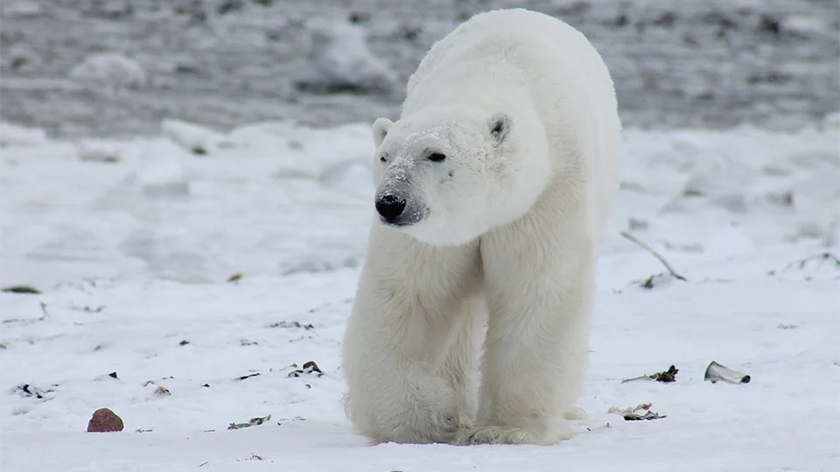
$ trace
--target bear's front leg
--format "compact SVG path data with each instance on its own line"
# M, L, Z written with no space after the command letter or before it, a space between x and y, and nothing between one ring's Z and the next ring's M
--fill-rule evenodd
M342 365L348 386L347 409L355 429L377 442L418 443L453 443L459 435L462 420L473 416L463 410L466 406L463 395L442 371L442 367L467 312L465 303L475 296L478 286L477 247L435 248L418 244L406 236L374 230L370 253L364 268L344 340Z
M481 244L489 311L488 329L483 362L483 375L477 428L458 439L463 444L552 444L572 436L564 416L576 400L582 383L588 347L588 338L594 281L594 253L591 241L584 237L577 238L523 233L515 228L503 228L483 237Z

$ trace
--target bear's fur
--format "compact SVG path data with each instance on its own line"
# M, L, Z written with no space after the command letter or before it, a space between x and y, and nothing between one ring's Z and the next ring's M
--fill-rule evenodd
M621 127L612 80L599 54L581 33L559 20L525 9L493 11L476 15L433 46L409 80L401 117L395 124L383 117L374 122L376 205L378 214L370 232L368 251L343 346L343 370L348 383L347 410L356 430L377 442L478 444L483 443L550 444L571 436L564 416L578 397L586 365L596 259L596 239L607 218L618 184Z

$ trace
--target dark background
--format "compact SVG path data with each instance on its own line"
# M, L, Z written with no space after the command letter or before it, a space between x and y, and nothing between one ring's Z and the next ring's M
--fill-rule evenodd
M776 128L792 128L840 110L840 7L836 0L592 1L473 1L443 0L404 2L389 0L4 0L0 20L0 114L3 120L45 128L52 136L119 136L157 133L162 117L179 118L221 129L266 119L291 119L318 126L397 115L404 91L404 82L432 43L474 13L498 7L523 6L559 17L585 33L603 55L615 79L625 126L726 128L743 123ZM305 64L304 46L311 19L329 15L364 27L369 47L398 74L397 86L392 92L358 91L326 94L300 91L289 78ZM67 72L89 54L116 50L139 62L148 74L149 83L136 89L109 94L101 86L70 78Z

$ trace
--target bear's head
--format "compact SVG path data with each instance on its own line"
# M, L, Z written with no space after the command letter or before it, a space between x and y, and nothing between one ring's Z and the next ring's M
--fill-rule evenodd
M382 224L405 233L423 242L436 245L454 245L465 244L491 229L524 215L548 183L549 172L544 135L539 131L524 137L522 127L507 113L451 107L425 109L394 122L386 118L378 118L371 127L376 151L373 165L374 183L377 187L374 205Z

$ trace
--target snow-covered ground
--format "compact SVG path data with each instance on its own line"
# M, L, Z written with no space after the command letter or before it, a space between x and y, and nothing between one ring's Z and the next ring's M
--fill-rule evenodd
M191 123L163 120L160 136L122 141L91 139L52 141L38 131L0 124L0 199L2 239L0 285L29 284L44 288L56 283L85 278L130 279L166 278L188 282L220 282L236 272L249 276L311 272L358 266L363 258L374 189L369 175L372 149L369 124L359 123L317 130L287 122L258 123L218 134ZM648 242L668 244L673 251L700 252L710 256L751 249L755 245L808 238L825 239L840 222L840 178L840 114L794 133L775 133L747 127L726 131L656 131L626 130L622 187L609 233L605 237L605 254L627 246L617 233L628 228Z
M284 122L258 123L219 134L186 122L164 121L160 136L125 140L52 141L41 132L0 125L0 286L30 285L42 294L0 293L0 460L1 470L123 471L237 470L446 471L451 470L828 471L840 468L840 266L822 253L840 255L840 124L836 116L789 134L742 127L727 131L627 129L622 188L602 251L587 384L579 403L589 418L574 422L576 437L554 447L368 445L353 433L341 407L340 342L364 252L371 207L369 126L363 123L316 130ZM639 286L647 277L666 271L652 255L617 234L623 230L655 247L687 281L656 277L650 290ZM111 434L85 433L88 419L100 407L109 407L124 419L125 431ZM704 369L713 360L751 376L750 384L736 385L703 381ZM627 422L607 409L644 403L666 419ZM663 370L673 363L679 370L675 383L620 381ZM306 361L315 361L325 375L288 376ZM271 415L269 422L231 431L227 425Z

